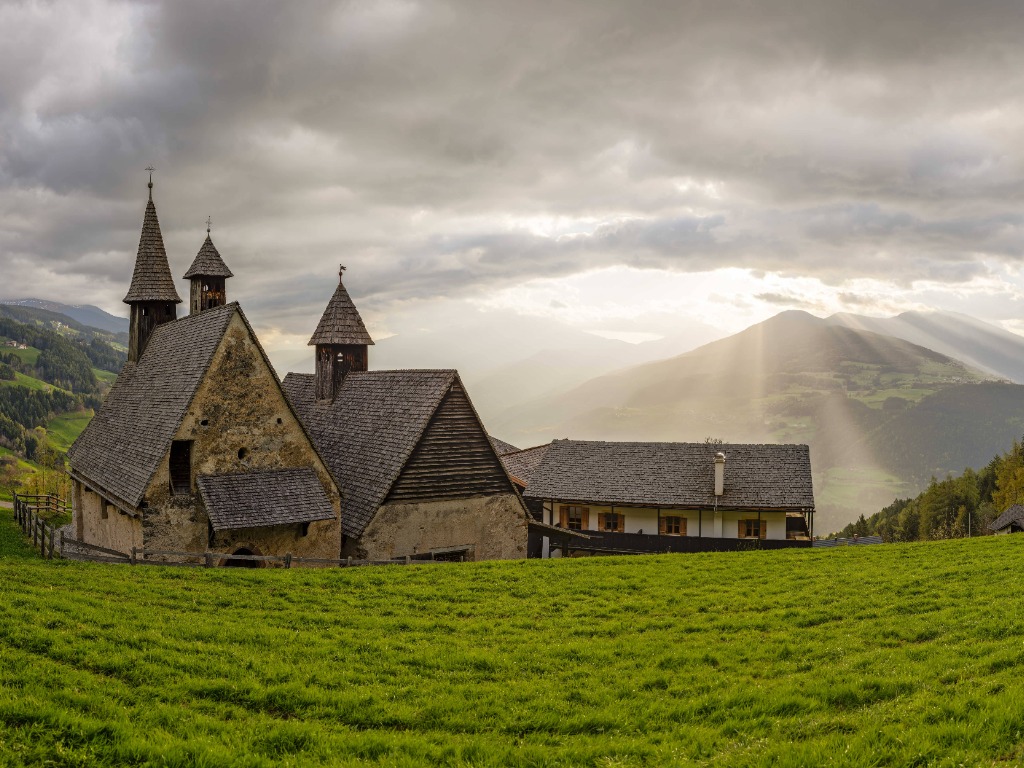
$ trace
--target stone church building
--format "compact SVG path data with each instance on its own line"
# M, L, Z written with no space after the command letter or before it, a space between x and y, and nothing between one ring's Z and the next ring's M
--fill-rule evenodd
M341 280L309 344L315 347L316 374L288 374L282 385L238 303L227 303L226 280L233 276L208 235L185 277L190 280L190 315L177 319L179 303L157 218L151 183L134 272L125 302L130 306L129 359L101 408L68 453L73 489L74 524L78 540L123 552L132 550L216 553L225 565L233 554L293 555L298 557L390 559L404 557L447 559L525 558L528 515L455 370L369 371L368 349L373 342Z

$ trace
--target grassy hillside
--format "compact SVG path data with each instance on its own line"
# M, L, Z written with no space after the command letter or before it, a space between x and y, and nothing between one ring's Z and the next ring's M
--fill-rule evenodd
M861 548L313 571L239 571L52 564L9 556L0 562L0 764L298 766L335 764L589 766L669 764L764 765L1010 765L1024 761L1024 624L1017 598L1024 583L1024 536Z

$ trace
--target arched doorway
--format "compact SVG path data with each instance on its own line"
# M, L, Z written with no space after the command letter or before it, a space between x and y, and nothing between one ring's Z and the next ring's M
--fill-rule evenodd
M223 567L256 568L260 567L261 562L255 560L235 558L234 555L255 555L259 553L245 547L237 549L232 556L223 563Z

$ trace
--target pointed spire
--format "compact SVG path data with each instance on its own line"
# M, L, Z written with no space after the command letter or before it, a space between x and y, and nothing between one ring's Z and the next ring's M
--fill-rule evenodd
M192 264L184 276L185 280L201 276L208 277L232 277L233 273L228 268L213 243L210 234L210 229L208 225L207 236Z
M370 345L374 344L363 323L358 311L343 284L342 278L345 267L341 266L339 270L339 283L323 314L315 332L310 340L308 345Z
M133 276L129 290L124 299L125 303L148 301L181 302L176 290L169 266L152 195L152 168L147 168L150 172L149 193Z

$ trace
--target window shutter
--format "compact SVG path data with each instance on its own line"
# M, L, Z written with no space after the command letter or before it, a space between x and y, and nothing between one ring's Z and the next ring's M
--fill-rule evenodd
M583 507L581 516L582 522L581 528L584 530L589 530L589 507Z
M617 516L617 529L616 527L617 532L624 532L624 514L620 513Z
M663 517L659 517L659 535L666 535L666 519Z
M759 536L761 540L766 538L767 521L761 520L759 523L760 530L759 531Z
M598 513L598 530L605 531L605 513Z
M563 528L568 528L568 510L567 506L560 506L559 511L559 526Z
M746 537L746 521L741 519L738 523L738 535L741 539Z
M679 522L679 536L687 536L687 517L680 517Z

